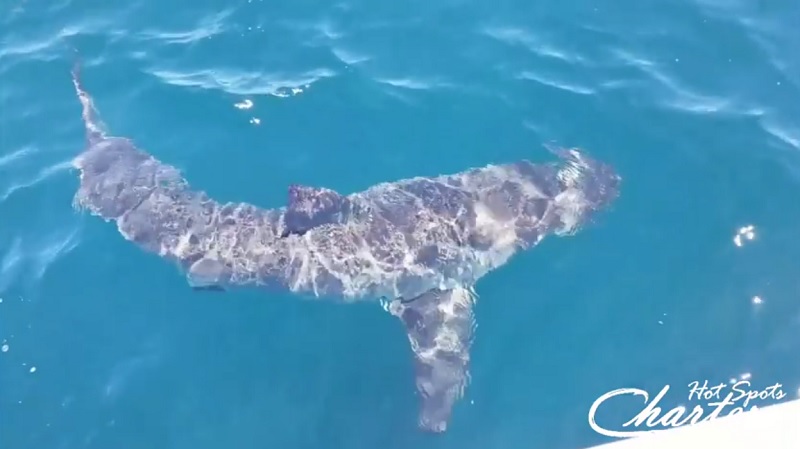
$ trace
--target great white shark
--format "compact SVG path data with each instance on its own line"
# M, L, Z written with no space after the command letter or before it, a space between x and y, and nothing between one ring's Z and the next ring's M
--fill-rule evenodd
M327 188L297 185L289 186L286 206L267 210L248 203L222 203L191 187L180 171L135 146L131 139L110 135L82 84L76 64L72 77L81 105L86 135L85 149L72 162L81 175L73 205L116 224L122 236L145 250L177 263L194 289L224 290L234 286L252 286L292 292L300 296L351 302L365 300L379 303L403 324L414 356L416 388L420 397L419 426L426 431L445 432L454 406L469 382L470 349L476 326L473 310L477 297L474 286L487 273L507 263L514 253L534 247L547 235L571 235L618 196L621 178L611 166L593 159L580 150L548 147L558 160L540 164L524 161L475 168L454 174L406 179L374 185L361 192L343 194Z

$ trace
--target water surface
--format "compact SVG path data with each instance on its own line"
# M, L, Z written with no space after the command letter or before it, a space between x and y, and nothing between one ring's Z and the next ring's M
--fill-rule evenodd
M433 1L127 2L9 0L0 7L0 335L9 351L0 353L0 445L3 449L80 448L527 448L576 449L609 440L588 428L587 413L594 399L615 388L672 389L664 408L687 402L688 382L707 379L713 384L750 372L754 389L780 382L792 398L800 385L800 68L797 2L691 1L546 2L437 0ZM191 182L221 200L249 201L264 207L281 206L289 183L323 186L347 193L381 182L412 176L448 173L496 162L548 159L543 142L580 147L615 166L624 179L622 194L612 209L574 237L548 240L480 281L472 384L443 436L417 432L411 353L399 322L375 305L340 306L248 291L204 295L192 291L174 267L124 241L112 226L70 208L78 180L68 161L84 146L80 109L68 76L76 49L84 63L83 77L110 129L183 170ZM638 401L607 408L600 420L619 424L642 406ZM733 242L739 227L753 225L754 238Z

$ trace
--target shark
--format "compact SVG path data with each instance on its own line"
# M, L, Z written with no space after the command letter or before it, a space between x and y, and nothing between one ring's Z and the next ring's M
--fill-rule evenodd
M377 184L358 192L344 193L318 186L289 185L284 206L265 208L243 202L219 202L191 185L179 170L137 147L131 139L112 135L100 117L92 97L85 91L77 63L71 77L81 106L85 137L84 148L71 163L79 173L79 185L73 199L73 207L115 224L121 236L143 249L175 264L192 289L218 291L250 286L269 292L289 292L302 298L343 302L373 301L399 320L411 345L416 389L419 399L418 428L436 433L446 432L455 406L470 382L470 350L476 333L476 282L508 262L515 254L536 247L547 235L567 236L575 233L618 198L621 178L612 166L590 157L584 150L545 145L555 159L542 164L525 160L491 165L433 177L422 176Z

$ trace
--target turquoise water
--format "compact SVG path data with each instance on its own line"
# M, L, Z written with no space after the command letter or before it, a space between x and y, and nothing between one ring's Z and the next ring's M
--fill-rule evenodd
M85 448L525 448L576 449L611 440L588 427L588 410L597 397L616 388L641 387L654 395L666 384L672 387L663 409L687 403L688 383L708 379L711 385L750 372L755 390L780 382L790 400L800 387L800 113L799 3L790 1L637 1L597 2L462 1L104 2L8 0L0 7L0 336L8 350L0 353L0 449ZM79 105L68 75L76 50L82 59L84 80L109 128L184 171L190 181L221 200L247 201L266 207L282 205L288 183L319 185L349 193L383 181L453 172L497 162L549 159L542 142L579 147L615 166L623 178L622 195L609 211L574 237L550 239L483 279L477 286L479 328L473 352L472 383L443 436L418 433L410 349L399 323L374 304L343 306L246 291L194 293L173 266L126 243L111 224L71 209L77 179L68 162L84 145ZM597 417L616 429L643 407L641 400L617 401ZM755 238L733 242L738 228L752 224Z

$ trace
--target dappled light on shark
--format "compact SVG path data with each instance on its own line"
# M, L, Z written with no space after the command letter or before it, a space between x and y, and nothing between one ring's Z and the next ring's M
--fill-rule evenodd
M483 276L507 263L516 252L534 247L549 235L570 236L617 198L621 181L614 169L576 149L547 148L558 160L537 165L526 160L471 169L450 175L419 177L378 184L360 192L345 194L321 187L290 185L285 206L267 209L244 203L220 203L192 187L176 168L137 148L129 138L112 136L99 118L92 99L81 84L77 66L72 76L82 108L86 135L85 148L72 163L80 172L80 184L74 199L75 206L114 223L125 239L180 266L193 289L222 291L237 286L253 286L275 291L284 289L303 297L349 302L363 300L381 303L404 327L413 351L417 391L421 397L419 427L434 432L446 431L453 408L468 384L470 353L475 328L474 305L477 297L474 287Z

